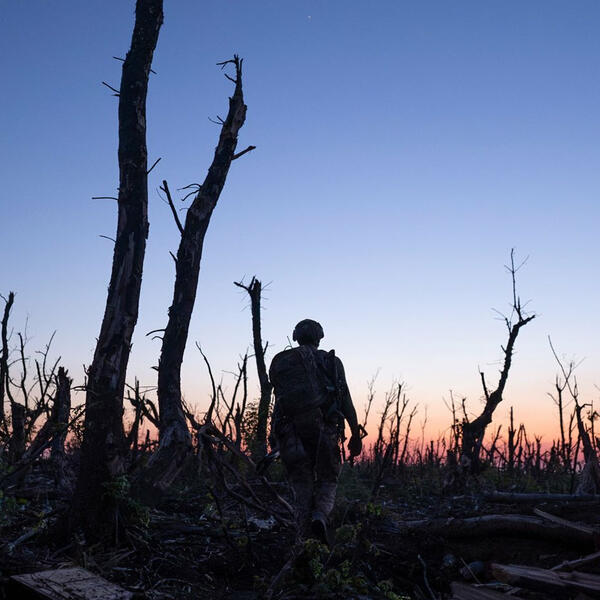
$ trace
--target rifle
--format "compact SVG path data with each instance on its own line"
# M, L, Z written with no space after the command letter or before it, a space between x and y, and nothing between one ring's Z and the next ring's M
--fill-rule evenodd
M333 395L334 401L329 410L330 414L334 412L338 415L338 435L341 441L342 459L346 463L346 457L344 444L346 440L345 433L345 416L342 410L342 399L339 387L338 366L335 354L335 350L332 349L328 354L332 363L331 367L333 378L333 384L326 386L327 390ZM362 441L368 434L363 425L358 424L358 432ZM352 467L354 463L354 456L351 456L347 459Z
M342 457L344 463L346 460L344 444L346 440L345 435L345 417L342 411L342 400L339 386L339 382L337 362L334 348L328 352L331 362L331 380L332 378L331 384L327 386L328 391L333 397L333 402L330 408L330 413L336 413L337 417L338 431L338 436L341 441Z

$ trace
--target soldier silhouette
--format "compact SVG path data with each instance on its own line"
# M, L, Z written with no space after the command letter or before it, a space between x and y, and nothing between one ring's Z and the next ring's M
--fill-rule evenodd
M274 388L275 402L271 424L271 442L278 447L294 493L298 533L300 537L311 536L329 544L327 524L329 515L334 505L338 477L341 466L340 448L346 420L352 433L347 447L351 458L359 455L362 449L361 431L346 380L343 365L333 350L329 352L317 349L324 334L321 325L314 320L306 319L298 323L293 332L293 339L299 346L278 353L272 360L269 375Z

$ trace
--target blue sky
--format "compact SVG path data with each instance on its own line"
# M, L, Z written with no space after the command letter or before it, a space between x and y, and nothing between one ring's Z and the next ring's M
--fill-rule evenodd
M309 316L325 327L324 347L334 347L345 363L357 406L363 405L367 380L379 369L379 397L394 378L406 379L411 397L427 408L432 429L443 427L448 417L442 401L450 389L468 395L475 410L480 396L478 365L494 377L506 332L491 309L507 310L511 283L503 268L512 247L529 262L519 274L520 293L539 317L523 330L501 418L514 403L517 417L544 431L553 425L553 407L545 395L551 388L556 369L546 341L549 333L561 353L585 359L579 370L581 392L588 400L597 396L600 320L598 316L600 77L599 5L595 2L519 2L207 1L167 1L148 97L148 140L150 161L163 157L150 178L150 229L140 310L129 374L153 386L160 345L143 334L165 325L175 271L168 250L176 251L178 235L168 210L155 191L164 177L172 190L203 179L219 132L207 118L225 114L231 85L214 64L238 52L243 57L247 116L239 146L256 145L258 149L234 163L207 235L198 296L183 373L186 399L204 404L208 381L193 342L199 340L218 373L234 369L239 354L252 344L247 300L231 282L255 274L270 285L265 297L264 335L275 351L283 348L296 320ZM111 57L126 55L133 23L134 1L4 0L0 14L0 59L3 76L0 158L2 168L0 292L17 291L13 325L21 329L28 317L32 348L40 346L56 328L56 349L79 382L91 357L104 306L112 253L111 243L98 235L114 235L117 209L111 201L92 201L90 197L116 194L117 101L101 81L119 87L120 64Z

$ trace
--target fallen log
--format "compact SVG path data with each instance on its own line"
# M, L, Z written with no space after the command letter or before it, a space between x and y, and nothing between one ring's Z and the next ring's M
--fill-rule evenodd
M600 552L595 552L595 553L585 556L581 558L570 561L564 561L551 569L552 571L559 570L566 570L564 571L573 570L582 567L586 566L600 560Z
M574 522L552 514L546 512L537 508L533 510L536 515L546 520L568 528L582 532L582 533L591 537L595 540L597 540L600 534L600 528Z
M521 598L512 594L509 596L503 593L480 586L467 584L458 582L453 582L451 585L452 596L451 600L521 600Z
M387 521L378 527L381 533L397 534L426 533L452 538L486 537L492 535L524 536L543 539L581 544L591 544L594 537L585 531L567 527L532 516L506 514L508 515L487 515L476 517L462 518L428 519L395 522Z
M600 495L586 494L582 495L551 493L523 493L501 492L492 492L483 495L484 500L492 502L503 503L529 503L552 502L600 502Z
M558 594L560 598L566 598L565 594L572 592L582 592L593 598L600 598L600 576L576 571L562 572L520 565L503 565L495 563L491 565L493 575L500 581L525 588Z

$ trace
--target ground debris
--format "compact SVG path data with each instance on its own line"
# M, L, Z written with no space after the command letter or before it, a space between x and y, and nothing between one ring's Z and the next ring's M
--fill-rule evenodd
M521 565L511 565L491 564L492 573L500 580L510 584L554 594L557 598L566 599L572 593L582 592L593 598L600 598L600 576L576 571L562 572Z
M457 582L451 584L452 595L452 600L521 600L523 597L512 594L508 596L504 593L486 587L482 585L473 585Z
M64 569L57 569L15 576L11 577L9 591L22 600L28 599L35 600L129 600L133 598L132 593L113 583L80 567Z
M580 502L569 495L538 494L536 502L503 501L506 497L486 494L490 484L469 488L461 495L446 494L439 488L438 472L408 468L386 479L375 500L371 499L372 473L366 464L343 469L331 522L332 548L309 544L300 548L280 585L271 585L293 554L295 530L259 507L284 506L273 496L273 489L289 503L292 495L276 464L269 475L274 479L266 486L250 473L239 471L256 497L249 505L239 498L249 490L237 483L237 475L229 474L229 487L238 491L235 498L210 473L204 477L186 479L166 493L161 502L147 508L141 503L119 544L88 543L83 536L57 541L51 533L68 503L68 494L58 487L55 494L27 493L45 477L37 471L25 476L22 487L14 486L5 492L2 501L0 557L0 600L24 597L8 592L9 577L25 573L79 566L111 582L135 597L150 600L235 599L262 599L271 588L273 600L316 598L336 600L348 598L473 600L541 600L558 597L567 600L600 597L590 590L561 588L556 592L523 584L500 584L491 565L532 565L523 569L565 573L570 570L600 575L600 554L594 553L598 527L597 501Z

